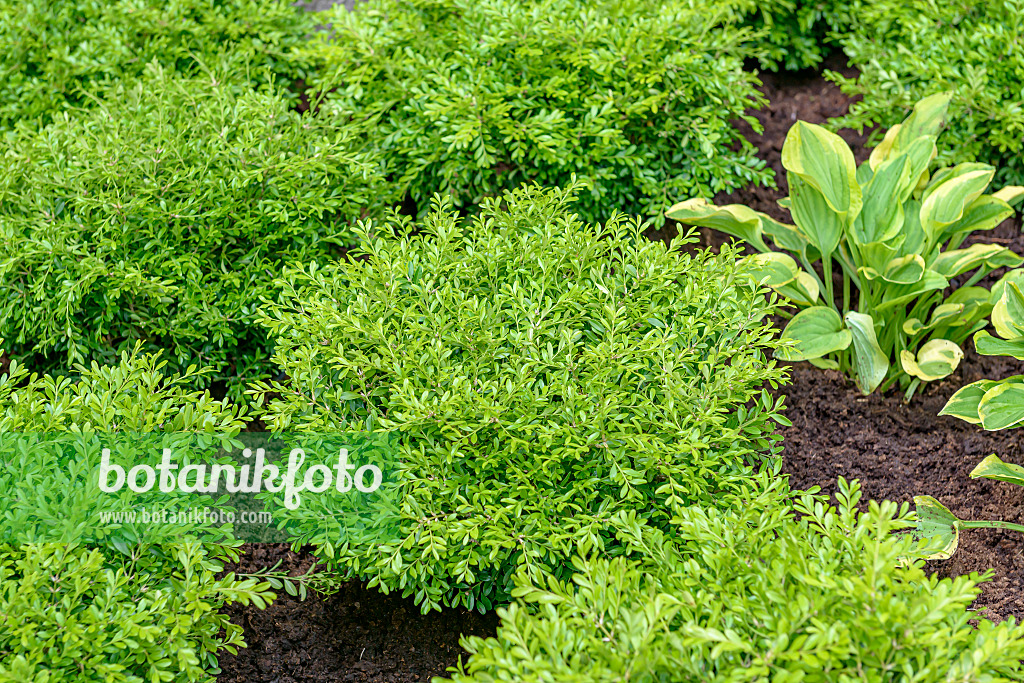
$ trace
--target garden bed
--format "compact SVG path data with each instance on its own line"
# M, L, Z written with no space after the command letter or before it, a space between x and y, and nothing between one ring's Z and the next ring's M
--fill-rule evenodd
M795 488L818 486L831 493L838 477L860 479L866 499L912 500L914 495L932 494L961 517L1023 521L1024 489L967 477L979 460L992 452L1016 462L1024 453L1024 432L1017 430L989 433L951 417L937 417L947 398L960 386L972 381L1024 372L1024 364L1002 357L980 357L969 348L963 364L949 379L930 386L907 405L900 394L864 396L840 374L796 363L792 369L792 382L784 391L792 426L780 430L785 439L784 468ZM303 602L284 594L267 609L231 607L232 620L244 627L248 648L235 656L221 656L221 683L324 681L423 681L442 674L464 654L458 643L460 634L493 635L498 617L460 609L422 615L413 602L350 583L330 598L311 597ZM766 130L756 135L747 125L744 134L778 175L780 190L755 187L716 197L716 203L741 203L783 220L789 216L775 204L787 191L780 159L782 144L789 127L797 120L819 123L845 113L850 99L816 73L763 75L764 91L772 105L756 115ZM976 529L962 535L960 550L949 560L931 564L943 577L994 569L994 575L975 604L975 609L988 608L990 619L1023 618L1024 541L1019 534ZM285 546L252 547L240 569L251 571L284 560L284 568L305 571L311 558L289 552ZM1003 225L980 238L1021 251L1024 245L1018 220ZM867 156L866 133L842 132L860 162ZM715 247L723 238L704 230L702 245ZM654 239L672 238L674 227L648 233ZM834 61L828 67L846 72Z

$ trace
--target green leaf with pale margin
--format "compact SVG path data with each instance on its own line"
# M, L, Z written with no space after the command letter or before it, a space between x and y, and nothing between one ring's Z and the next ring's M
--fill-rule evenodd
M984 478L1017 485L1024 486L1024 467L1002 461L997 455L993 454L988 456L979 463L970 474L970 478Z
M975 348L980 355L991 356L1010 356L1020 360L1024 360L1024 337L1008 340L993 336L985 331L980 331L974 335Z
M1016 339L1024 336L1024 294L1016 281L1008 281L1003 288L1001 296L994 306L991 316L991 321L998 335L1002 338L1007 340Z
M702 198L695 198L675 204L666 213L667 217L685 224L712 228L747 242L763 253L770 251L762 239L763 232L760 214L743 205L730 205L719 207L711 204Z
M938 182L934 181L926 190L920 210L920 222L926 234L933 239L939 235L943 228L960 220L968 207L980 196L991 181L995 171L992 167L982 164L969 163L959 165L942 176Z
M878 345L872 316L853 311L848 311L844 318L846 324L852 334L853 354L858 386L865 395L872 393L884 379L889 369L889 361L887 356Z
M758 282L774 289L795 281L801 271L794 259L786 254L778 252L768 252L747 257L740 261L745 270L751 274Z
M930 559L949 559L958 547L959 529L960 520L947 508L934 498L930 496L915 496L914 501L918 519L917 523L916 536L922 540L930 540L935 542L928 548Z
M1024 382L1012 381L1004 381L1000 382L985 393L979 404L979 414L983 428L989 431L995 431L1008 428L1018 424L1024 420Z
M834 309L824 306L816 306L802 311L790 319L779 340L793 340L797 343L791 347L778 348L775 353L776 358L788 361L798 361L821 357L833 352L848 348L852 340L852 333L843 327L842 319Z
M981 424L981 418L979 414L980 403L987 391L999 383L995 380L980 380L963 387L953 394L939 413L940 416L948 415L955 417L971 424Z
M903 350L900 354L901 365L906 373L925 381L933 381L944 378L953 372L958 366L964 355L959 346L950 340L942 339L934 339L922 345L916 356L910 350Z

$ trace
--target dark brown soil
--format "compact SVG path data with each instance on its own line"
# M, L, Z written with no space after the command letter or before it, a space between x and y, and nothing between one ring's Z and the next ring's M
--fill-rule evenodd
M785 438L784 468L796 489L817 486L832 493L838 476L860 480L866 498L910 501L914 495L928 494L937 498L962 517L1024 522L1024 489L1007 484L969 479L967 475L983 457L993 452L1008 460L1024 463L1024 429L990 433L952 418L936 416L946 400L960 386L974 380L1024 373L1024 363L977 356L970 350L960 369L947 381L925 388L908 406L899 395L863 397L840 375L801 364L793 366L793 382L785 391L792 427L781 430ZM229 609L233 622L243 624L248 648L235 656L222 656L219 683L316 683L330 681L390 682L426 681L455 664L464 653L458 644L460 634L494 635L497 617L455 610L423 616L410 600L384 595L353 582L328 599L312 597L303 603L284 595L265 611L236 607ZM775 202L786 194L785 174L781 166L781 147L788 129L796 119L819 123L845 113L850 102L837 88L814 73L800 74L763 74L763 89L772 106L755 114L765 129L759 135L744 123L744 133L775 172L781 189L751 188L715 197L716 203L741 203L789 223L790 215ZM974 608L989 610L989 618L1024 617L1024 537L1007 532L975 530L963 534L959 551L949 560L932 564L943 577L996 570ZM253 546L243 560L240 571L254 571L283 559L285 568L298 575L310 565L310 556L291 553L283 546ZM1019 221L1010 221L975 240L1002 244L1024 253ZM866 132L841 131L859 161L867 158ZM716 248L729 238L703 230L700 244ZM654 239L672 239L677 229L671 224L648 234ZM840 63L829 63L827 67L850 74Z
M310 596L302 602L283 593L267 610L234 606L227 609L233 622L243 625L248 646L236 656L221 655L219 683L263 683L362 682L399 683L430 680L432 676L441 676L465 654L458 642L460 634L494 636L498 616L455 609L423 616L411 601L394 594L388 596L353 581L328 598ZM309 555L289 552L286 545L250 546L236 572L253 572L282 561L282 569L296 576L305 572L313 561Z

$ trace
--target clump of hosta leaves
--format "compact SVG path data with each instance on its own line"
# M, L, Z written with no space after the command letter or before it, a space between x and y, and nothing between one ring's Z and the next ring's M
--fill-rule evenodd
M307 433L374 432L391 434L396 452L394 510L379 511L393 520L389 539L378 543L346 542L323 521L310 517L289 522L299 544L315 544L320 560L350 576L411 596L426 610L445 604L484 609L508 599L514 569L569 579L571 556L584 548L615 552L617 515L636 510L653 527L665 527L676 511L694 503L714 506L724 492L747 488L750 468L778 451L772 429L781 405L762 389L765 382L775 387L785 373L765 356L774 343L766 316L774 309L759 286L735 261L735 252L686 254L679 240L670 247L644 239L642 223L615 217L602 226L585 225L572 212L571 191L524 188L485 204L474 219L460 219L446 199L418 226L397 218L364 234L363 257L289 272L280 302L266 308L266 323L278 342L274 358L289 380L258 384L254 393L267 406L263 419L271 429Z
M74 362L115 361L118 353L142 339L150 350L162 349L176 370L195 364L213 369L203 378L239 387L238 378L259 376L268 366L267 336L254 323L261 296L273 296L272 281L287 262L304 263L333 252L354 239L349 224L388 202L378 163L359 150L361 135L328 119L294 112L278 91L237 90L214 74L184 79L153 66L141 82L122 86L87 110L62 115L41 131L23 126L8 138L0 156L0 324L14 356L31 358L33 367L65 373Z
M139 77L148 63L155 61L167 69L193 75L205 74L212 65L226 61L236 63L229 79L244 87L278 78L287 83L307 75L297 49L314 29L315 19L286 0L103 0L0 0L0 71L4 79L0 97L0 130L22 120L47 122L63 107L90 103L90 94Z
M913 527L907 506L872 502L867 512L858 512L859 487L840 480L836 507L823 496L789 493L779 480L762 482L763 493L733 499L718 509L682 508L669 534L653 529L637 516L623 513L614 520L633 557L576 559L572 579L517 577L516 602L499 610L501 620L496 637L463 639L470 656L453 677L459 683L513 680L578 681L642 680L759 681L804 681L808 682L908 680L933 683L955 680L1014 681L1024 676L1024 628L1010 620L997 625L983 618L972 626L979 613L968 610L979 592L977 574L944 580L926 574L919 544L909 535L892 533Z
M216 653L244 646L241 627L231 623L221 608L232 601L263 606L273 598L267 583L222 573L226 563L238 560L238 541L87 547L79 543L21 542L11 539L6 516L0 531L0 681L90 680L138 683L145 681L212 681L218 671ZM190 379L165 373L157 358L136 352L124 355L116 365L79 368L78 379L31 375L14 360L0 381L0 431L8 444L17 433L190 431L236 433L245 425L240 408L189 389ZM36 473L30 482L10 475L29 468L34 450L0 460L0 498L10 513L13 493L31 485L42 498L65 473L61 468ZM38 512L40 530L61 524L89 501L57 497Z
M751 31L736 26L737 14L729 4L693 3L683 0L372 0L358 3L352 13L340 7L325 19L333 27L313 53L322 64L321 88L332 89L324 113L373 123L372 140L389 163L395 179L425 215L434 192L451 196L456 206L472 210L483 200L531 180L546 186L565 186L574 175L589 186L576 206L584 220L604 222L613 208L663 221L662 210L670 199L681 194L712 195L716 192L770 179L769 172L731 122L740 118L759 126L746 112L765 101L754 88L756 78L743 70L743 59L751 54Z
M1019 425L1024 419L1024 376L1018 375L999 380L980 380L964 386L953 395L941 411L940 415L952 415L970 423L980 425L987 430L999 430ZM1009 356L1024 361L1024 269L1016 269L1008 272L992 287L990 301L992 305L991 322L996 334L992 335L988 330L978 331L974 337L975 348L980 355Z
M910 398L921 383L942 379L955 370L964 354L960 347L967 337L983 328L992 307L989 290L974 285L993 269L1021 264L1021 256L993 243L960 247L973 232L992 229L1014 212L1011 205L1024 197L1024 187L1006 187L993 194L984 194L995 173L990 165L967 163L931 170L937 151L936 140L945 119L950 96L942 93L920 101L906 121L891 128L866 163L856 166L852 152L841 138L817 125L797 121L787 136L782 155L792 195L779 202L790 210L795 224L781 223L741 205L717 207L697 198L673 206L666 215L684 223L707 226L738 237L762 253L748 258L765 282L797 309L781 336L793 345L778 351L776 357L838 369L853 377L864 394L899 384ZM841 292L837 291L832 277L837 265L842 278Z
M860 72L854 79L828 74L849 95L859 97L846 116L836 121L835 125L858 128L866 126L886 127L900 121L920 98L940 92L954 91L945 148L939 154L943 165L976 160L997 166L996 182L1024 185L1024 92L1020 85L1024 68L1024 43L1019 39L1024 27L1024 0L957 0L953 2L935 2L931 0L854 0L846 9L853 18L838 39L851 64Z

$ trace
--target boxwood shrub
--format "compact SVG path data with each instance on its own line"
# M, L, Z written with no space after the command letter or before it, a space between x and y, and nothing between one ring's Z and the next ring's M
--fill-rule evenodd
M840 481L837 507L820 495L790 493L783 481L762 480L759 494L734 498L716 508L693 507L681 510L668 535L627 514L619 518L620 531L634 557L576 559L573 580L517 578L517 602L499 611L501 621L496 638L469 637L462 642L471 657L452 678L459 683L509 681L767 681L912 681L1019 681L1024 670L1024 628L1011 619L997 626L969 608L978 593L978 574L943 580L926 574L914 539L894 532L912 527L907 506L871 502L867 512L858 512L859 487Z
M857 79L847 79L835 74L830 75L848 94L864 97L852 105L849 115L837 121L836 125L856 127L878 125L876 136L905 117L919 99L938 92L953 91L945 151L938 160L943 165L976 160L998 167L996 183L1024 185L1024 163L1020 154L1024 146L1024 47L1019 36L1024 27L1024 2L975 0L936 3L929 0L866 2L858 0L850 6L851 15L857 18L841 41L851 63L861 71Z
M773 71L786 70L790 71L817 67L837 48L836 33L845 30L851 19L847 9L849 2L841 0L758 0L742 6L740 10L746 24L757 32L753 40L753 52L762 67Z
M150 350L164 349L175 370L194 363L211 368L204 381L226 381L234 390L240 378L264 372L269 353L265 334L255 324L256 309L285 263L319 259L353 240L348 224L388 202L378 163L359 149L361 136L329 119L296 113L277 91L238 90L216 77L182 78L153 65L142 80L121 86L87 110L63 114L42 130L21 126L0 152L0 329L9 340L11 354L28 359L35 369L66 373L74 362L115 362L119 353L142 339Z
M721 255L684 253L680 240L670 247L644 239L641 223L614 216L603 227L586 225L571 210L572 191L525 187L485 203L476 219L460 219L445 198L420 225L395 217L391 223L365 231L362 257L289 272L280 302L265 308L265 321L277 341L274 357L288 381L260 382L253 391L269 429L317 434L364 431L390 433L395 442L398 532L386 543L345 542L331 518L291 521L297 544L314 543L320 558L343 573L413 597L426 610L445 604L484 609L508 599L515 568L569 579L569 558L583 547L615 552L613 519L622 511L635 510L654 527L664 527L676 510L695 503L713 506L725 492L746 488L749 474L779 452L773 429L781 404L762 390L785 376L765 354L774 342L766 318L774 307L727 247Z
M89 94L118 82L128 82L141 75L147 64L154 61L169 70L195 74L225 59L238 62L239 69L231 75L240 84L265 82L271 78L281 78L283 86L308 75L296 49L312 33L316 19L284 0L31 0L1 0L0 5L0 69L5 83L0 95L0 130L20 120L46 121L67 105L89 103Z
M339 7L327 18L333 29L312 49L325 74L320 87L335 88L325 108L336 116L375 123L373 141L390 163L390 171L424 215L435 191L451 196L456 206L469 209L528 180L547 186L565 186L574 174L588 185L575 208L586 221L605 221L609 206L664 221L661 211L675 196L705 195L771 178L732 123L736 118L758 123L744 112L765 102L754 88L757 79L741 67L750 50L748 29L737 28L734 8L684 0L372 0L358 3L353 13Z
M20 543L4 534L0 546L0 681L50 681L63 680L138 683L157 681L212 681L217 669L217 651L244 646L241 627L230 622L220 609L229 602L264 604L273 597L267 584L222 573L226 562L237 560L239 542L136 545L122 548L90 547L77 543ZM114 365L79 368L78 379L30 375L14 360L0 380L0 433L29 432L117 432L190 431L235 433L245 425L243 409L190 389L190 378L165 373L162 361L134 350ZM0 499L10 500L8 469L19 467L14 458L0 463ZM40 513L60 516L60 510L78 503L67 499ZM45 473L35 486L46 488Z

